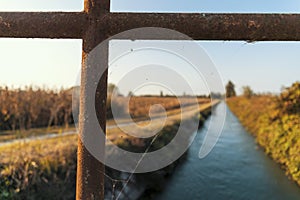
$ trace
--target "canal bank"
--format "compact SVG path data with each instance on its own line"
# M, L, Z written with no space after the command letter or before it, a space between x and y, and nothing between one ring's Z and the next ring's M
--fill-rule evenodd
M106 195L105 199L153 199L157 193L161 193L165 186L166 181L172 176L178 165L185 162L188 151L187 151L178 159L162 169L153 172L137 174L124 173L110 168L106 169ZM215 101L210 104L205 104L200 106L199 111L194 109L193 113L183 115L182 120L168 125L163 128L152 143L152 138L142 139L138 142L135 138L135 143L132 143L130 139L126 139L127 142L120 143L120 147L129 151L140 153L145 151L150 152L155 151L169 144L178 133L179 127L180 127L187 131L193 126L197 123L196 129L202 127L204 122L211 114L211 109L217 105L220 101ZM177 137L184 137L176 141L181 142L187 138L182 133ZM194 137L194 132L185 133ZM144 144L137 147L135 144ZM190 143L190 140L185 142ZM170 156L171 154L164 156Z
M300 188L293 182L286 177L280 166L271 160L256 144L253 137L246 131L235 116L231 112L227 107L227 115L223 130L218 142L211 153L203 159L199 159L198 155L201 144L202 145L209 123L209 118L204 124L203 128L198 131L195 139L188 152L185 162L178 166L173 175L166 181L165 186L162 192L156 195L155 199L161 200L202 199L270 199L281 200L283 199L296 200L300 199ZM218 117L220 107L216 106L216 117Z

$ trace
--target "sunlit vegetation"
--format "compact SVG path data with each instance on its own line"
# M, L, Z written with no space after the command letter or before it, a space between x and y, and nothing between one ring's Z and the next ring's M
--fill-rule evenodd
M250 87L251 86L245 86L241 89L243 89L243 96L247 98L250 98L255 95L253 91Z
M49 199L74 199L75 187L76 161L77 137L78 136L74 135L51 139L8 145L0 147L0 199Z
M211 114L210 103L200 106L201 114L199 114L194 109L193 111L184 113L177 113L173 115L167 119L162 130L158 132L155 136L144 138L143 137L139 138L134 137L127 134L117 127L109 130L108 129L107 136L113 143L126 150L134 152L145 152L146 148L150 152L155 151L163 147L173 140L174 137L179 129L179 126L183 130L188 130L192 127L193 123L197 122L200 128L207 117ZM133 131L135 127L128 126ZM155 120L154 123L153 129L156 129L155 124ZM142 126L144 124L138 124Z
M0 130L27 130L33 128L41 127L60 126L64 125L67 126L73 122L72 115L72 89L66 90L63 89L59 90L52 90L44 88L34 87L30 86L23 89L13 89L6 87L0 87Z
M298 82L287 88L278 96L256 96L251 98L239 97L232 98L227 101L230 108L238 117L242 123L256 138L257 143L264 148L266 153L269 155L284 168L289 176L300 185L300 106L300 83Z
M56 90L30 86L28 86L22 89L16 89L5 87L0 87L0 141L5 141L33 136L41 135L49 133L59 133L70 129L70 124L73 124L72 105L72 100L73 88ZM179 101L176 97L155 97L151 96L145 97L131 96L129 103L129 111L130 115L133 119L140 120L149 119L149 110L152 105L159 104L163 106L168 111L180 108ZM108 95L107 106L107 115L108 119L112 118L111 106L117 108L119 112L124 114L128 112L128 106L125 105L126 97L118 96L111 98L111 95ZM181 99L183 106L187 106L192 103L191 99L187 97L182 97ZM210 100L207 98L199 98L199 103L206 103ZM73 105L78 105L78 98L74 98L73 101ZM78 107L73 106L74 111L78 114ZM112 90L111 85L108 90ZM76 91L80 92L78 87Z
M145 117L145 114L149 115L148 114L147 110L148 111L152 105L159 104L163 106L166 110L167 111L174 109L180 108L180 106L189 106L195 103L194 102L191 98L185 98L183 97L179 100L178 98L170 97L162 97L164 98L158 97L132 97L130 103L129 107L130 109L130 114L134 117ZM206 103L210 102L210 99L207 99L199 98L198 101L199 104ZM182 104L180 105L180 101Z
M75 199L76 169L77 135L72 136L67 136L50 139L40 140L23 143L8 145L0 147L0 199L23 199ZM143 152L149 147L150 152L161 148L170 142L176 133L180 123L175 123L165 127L158 134L158 136L152 144L151 142L153 138L144 139L132 139L124 138L123 140L119 139L116 143L122 148L134 152ZM156 176L163 178L161 173L154 173L150 175L148 174L144 175L151 178L146 178L147 182L147 191L159 190L157 183L154 183L152 179ZM202 123L210 113L210 109L206 109L202 116L199 116ZM174 169L175 163L162 170L166 173L171 173ZM115 176L114 171L110 169L106 172L108 176ZM112 183L108 181L108 189ZM139 175L145 182L145 177ZM109 130L107 134L112 134Z
M0 147L0 199L75 199L75 193L76 163L77 135L71 136L64 136L51 139L35 140L25 142L8 144ZM22 90L18 90L3 88L0 90L1 106L0 114L1 122L1 134L0 140L7 141L12 139L19 138L18 133L24 137L43 134L50 132L61 133L65 131L65 125L69 123L72 118L69 116L71 107L72 94L71 90L63 90L57 91L42 89L34 89L29 87ZM127 138L113 137L119 139L114 142L123 148L133 152L143 152L150 145L149 151L153 151L162 147L170 142L174 136L178 128L178 123L167 124L158 134L159 135L151 145L152 137L147 140L134 140L134 138ZM130 114L134 117L143 117L148 116L150 105L159 104L166 106L166 110L171 113L179 116L180 112L175 111L178 107L178 101L173 97L136 97L132 96L130 103ZM119 130L110 130L108 136L121 134ZM198 116L199 120L203 123L204 119L209 114L207 110L202 116ZM199 99L199 103L209 103L209 99ZM185 106L189 106L189 101L187 97L184 102ZM120 108L124 107L121 103Z
M20 135L20 133L29 133L31 129L36 128L51 127L51 131L55 127L60 127L65 126L67 129L69 125L73 123L72 108L72 99L73 89L63 90L65 89L56 90L29 86L22 89L14 89L6 87L0 87L0 130L2 135L11 135L7 137L14 139L15 136L22 137L32 136L36 134L30 134ZM156 104L160 104L168 111L179 107L179 100L174 97L137 97L131 96L129 103L129 109L130 115L134 118L148 118L149 110L150 106ZM120 112L128 112L128 109L124 102L126 101L126 97L118 96L112 98L108 94L107 107L107 112L108 118L112 118L111 109L111 105L117 107ZM190 98L181 98L184 106L190 105L191 101ZM209 99L199 98L199 103L205 103L209 101ZM74 110L78 112L78 108L74 107ZM79 102L73 102L75 106ZM37 133L41 131L33 131ZM73 100L78 100L75 97ZM76 91L79 92L78 88Z

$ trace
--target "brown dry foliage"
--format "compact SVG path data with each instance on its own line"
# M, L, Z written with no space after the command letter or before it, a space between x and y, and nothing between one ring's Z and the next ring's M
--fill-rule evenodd
M66 90L52 90L44 88L35 87L29 86L31 87L25 87L25 89L10 89L7 87L0 87L0 130L12 130L21 129L21 130L39 127L63 125L64 124L68 125L68 124L73 122L72 115L72 89Z

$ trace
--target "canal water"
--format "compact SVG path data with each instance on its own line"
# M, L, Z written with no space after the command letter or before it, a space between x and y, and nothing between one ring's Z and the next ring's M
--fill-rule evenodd
M177 167L174 173L166 183L165 187L161 193L157 195L155 199L160 200L175 200L210 199L214 200L229 199L237 200L241 199L270 200L300 200L300 188L286 177L284 171L279 168L281 167L264 154L264 153L255 143L254 139L243 127L235 116L234 116L227 107L227 114L224 128L218 142L210 154L201 160L198 156L200 147L204 139L209 119L198 132L194 141L189 150L187 158L181 165ZM216 106L216 118L221 111L220 106Z

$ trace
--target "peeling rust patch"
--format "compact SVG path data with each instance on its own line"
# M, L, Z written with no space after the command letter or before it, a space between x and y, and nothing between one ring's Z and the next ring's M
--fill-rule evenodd
M3 25L7 27L8 28L10 28L10 24L4 21L2 17L0 15L0 26Z

